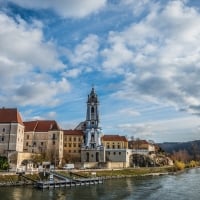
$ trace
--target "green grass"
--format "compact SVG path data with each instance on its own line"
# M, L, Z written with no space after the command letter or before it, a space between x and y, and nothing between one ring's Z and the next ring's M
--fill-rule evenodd
M96 176L101 177L125 176L139 176L154 173L165 173L173 171L173 168L171 167L158 167L154 168L131 168L127 169L113 170L94 170L91 172L96 172ZM86 171L82 172L79 172L80 175L87 176L92 176L90 171Z

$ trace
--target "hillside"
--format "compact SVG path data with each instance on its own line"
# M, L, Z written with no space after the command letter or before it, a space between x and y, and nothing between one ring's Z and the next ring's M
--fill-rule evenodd
M184 154L189 154L186 156L190 156L190 160L191 159L199 160L200 158L200 140L195 140L197 141L181 142L169 142L156 144L167 153L171 154L172 155L179 153L180 155L178 156L180 156Z

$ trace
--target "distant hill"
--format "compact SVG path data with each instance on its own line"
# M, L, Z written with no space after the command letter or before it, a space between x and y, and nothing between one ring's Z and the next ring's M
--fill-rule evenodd
M200 158L200 140L195 140L197 141L181 142L169 142L161 143L157 144L159 147L167 153L172 154L176 152L186 151L194 160L195 158L195 160Z

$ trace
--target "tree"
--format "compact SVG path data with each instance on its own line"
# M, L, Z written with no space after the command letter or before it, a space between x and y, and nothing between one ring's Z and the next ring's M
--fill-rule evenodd
M33 162L33 163L37 165L43 163L41 162L45 161L45 158L43 154L33 154L31 157L31 158Z
M176 152L174 151L173 150L172 159L174 160L181 161L185 163L187 163L191 160L191 156L189 155L188 151L184 149L185 150L180 150Z
M0 156L0 168L1 170L5 170L9 169L9 164L7 158L8 157L4 157Z

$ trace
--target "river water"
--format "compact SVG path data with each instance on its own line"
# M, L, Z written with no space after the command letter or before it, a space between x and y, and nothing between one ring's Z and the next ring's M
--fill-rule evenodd
M200 168L192 169L180 174L176 175L168 175L151 177L139 178L127 178L107 180L103 184L86 186L80 186L69 188L63 188L39 190L30 186L28 187L0 187L0 200L66 200L176 200L200 200Z

